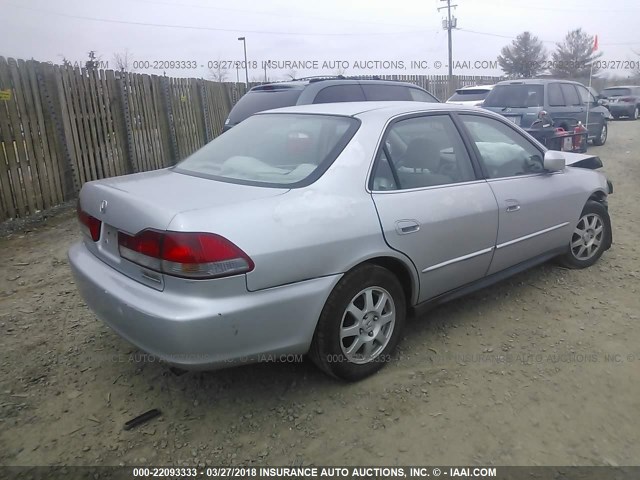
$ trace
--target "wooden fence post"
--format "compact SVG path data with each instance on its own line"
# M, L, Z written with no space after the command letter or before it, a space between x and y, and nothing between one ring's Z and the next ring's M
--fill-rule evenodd
M171 164L175 164L179 158L174 117L172 108L170 86L170 78L162 76L162 85L164 104L164 112L166 116L169 128Z

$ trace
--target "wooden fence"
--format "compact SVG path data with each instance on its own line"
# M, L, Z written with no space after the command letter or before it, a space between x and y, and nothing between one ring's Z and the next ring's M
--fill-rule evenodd
M175 164L219 135L230 110L247 89L243 83L219 83L193 78L177 78L103 70L89 70L0 57L0 221L29 215L75 198L84 182L114 176L162 168ZM450 85L446 76L381 76L376 78L400 80L418 84L444 101L457 86L497 82L497 77L474 77L456 76Z
M216 83L200 79L173 78L151 75L98 70L89 70L0 57L0 220L26 216L75 198L83 183L91 180L166 167L187 156L218 135L232 106L246 92L244 83Z

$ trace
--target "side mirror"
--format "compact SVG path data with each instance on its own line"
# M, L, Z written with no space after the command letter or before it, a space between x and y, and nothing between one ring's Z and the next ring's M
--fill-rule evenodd
M545 170L552 172L561 170L565 168L565 158L561 151L549 150L544 155L543 165Z

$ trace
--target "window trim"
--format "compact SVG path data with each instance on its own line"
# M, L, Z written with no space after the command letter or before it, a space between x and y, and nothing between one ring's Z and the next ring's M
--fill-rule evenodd
M524 140L529 142L534 148L540 152L543 159L547 149L538 141L525 131L521 131L511 122L501 117L499 118L479 112L466 112L462 113L455 112L454 115L460 124L460 128L464 131L464 136L468 138L473 154L482 170L483 178L487 181L496 181L510 179L516 179L525 178L531 176L547 175L555 172L549 172L545 170L541 172L522 175L515 175L503 177L492 178L489 173L482 159L482 157L476 145L470 132L460 117L464 116L481 117L492 119L506 126L522 137Z
M376 147L373 162L372 162L367 176L366 191L371 194L390 193L399 193L454 186L474 183L484 181L483 172L476 163L477 161L471 151L463 133L461 132L451 111L447 110L427 112L414 112L399 115L388 120ZM451 120L457 133L462 140L464 148L471 163L475 178L469 181L419 187L407 189L397 188L393 190L373 190L373 183L374 177L380 158L380 152L386 149L385 141L394 125L398 122L415 118L422 118L431 116L448 116ZM391 162L390 167L395 178L396 177L395 168Z

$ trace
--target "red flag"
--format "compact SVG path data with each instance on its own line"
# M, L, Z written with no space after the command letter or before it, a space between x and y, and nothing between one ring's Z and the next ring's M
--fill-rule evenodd
M598 50L598 35L595 35L594 40L593 48L592 51L594 52Z

